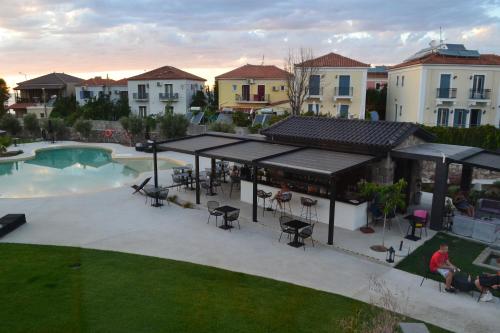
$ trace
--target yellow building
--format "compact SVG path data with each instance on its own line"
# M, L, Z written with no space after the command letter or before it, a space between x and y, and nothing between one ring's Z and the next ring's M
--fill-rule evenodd
M218 84L218 91L219 109L238 111L245 111L256 110L264 108L278 107L284 109L289 109L288 102L286 82L287 72L273 65L253 65L247 64L226 73L220 75L215 78Z
M386 120L412 122L433 126L471 127L488 124L499 126L500 116L500 56L491 54L482 54L474 50L467 50L462 44L439 44L420 51L402 63L389 68L387 101L386 108Z
M303 68L311 68L308 89L308 95L302 107L302 112L306 112L311 111L317 114L327 114L336 117L354 119L365 119L365 114L367 75L368 69L370 65L343 56L335 53L331 53L305 62L296 66L295 70L296 74Z

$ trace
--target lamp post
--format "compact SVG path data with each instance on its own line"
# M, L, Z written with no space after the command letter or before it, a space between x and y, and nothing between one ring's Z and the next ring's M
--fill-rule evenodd
M45 118L47 118L47 114L46 101L46 95L45 88L42 88L43 99L44 107L44 114Z

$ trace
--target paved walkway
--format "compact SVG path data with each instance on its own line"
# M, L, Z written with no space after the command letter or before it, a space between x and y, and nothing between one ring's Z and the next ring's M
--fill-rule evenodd
M314 248L308 247L306 251L287 246L285 242L278 243L279 231L243 219L240 230L225 231L206 223L207 215L205 209L184 209L175 205L153 208L145 204L144 196L132 195L129 188L121 188L101 192L61 197L26 199L0 199L0 215L6 213L26 213L28 223L4 238L1 242L11 242L79 246L89 248L120 251L187 261L275 279L343 295L364 301L378 296L369 290L369 282L372 277L384 282L393 290L405 314L457 332L497 332L499 304L478 303L468 295L463 294L451 295L438 292L437 283L429 280L419 287L420 277L321 245ZM161 153L174 158L182 158L179 154Z

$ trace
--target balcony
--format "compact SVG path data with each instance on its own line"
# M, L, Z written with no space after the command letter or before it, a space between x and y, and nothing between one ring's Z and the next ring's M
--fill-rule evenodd
M319 90L313 91L315 90L309 90L307 97L309 99L317 99L322 100L323 94L323 87L320 87Z
M469 99L472 100L490 100L491 93L491 89L485 89L479 90L475 89L470 89L469 94Z
M148 101L149 99L149 94L147 93L133 93L133 99L136 101Z
M342 87L335 87L334 90L334 101L340 99L352 99L353 95L353 87L344 87L340 86Z
M436 98L445 100L448 99L456 99L457 91L457 89L455 88L437 88Z
M159 97L160 101L178 101L179 97L179 94L177 93L159 93Z
M236 94L235 97L236 102L241 103L268 103L269 101L269 94L260 95L256 94L248 96L241 96L240 94Z

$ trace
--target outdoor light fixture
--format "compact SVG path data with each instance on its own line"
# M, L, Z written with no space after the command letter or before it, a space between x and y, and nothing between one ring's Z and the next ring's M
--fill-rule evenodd
M437 113L437 111L438 110L434 109L434 113Z
M386 261L389 263L393 263L394 261L395 255L395 251L393 247L392 246L387 250Z
M458 78L457 77L456 74L453 78L454 80Z
M486 110L483 110L483 114L486 114Z
M472 75L468 78L471 80L472 80L473 76Z

